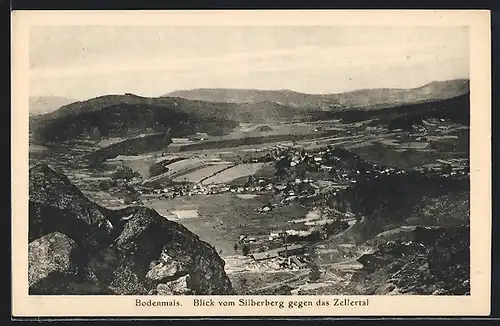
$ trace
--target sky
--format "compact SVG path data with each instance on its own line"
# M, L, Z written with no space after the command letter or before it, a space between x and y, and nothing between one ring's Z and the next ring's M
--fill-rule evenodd
M37 26L30 29L30 96L56 96L79 100L107 94L132 93L143 96L160 96L176 90L202 88L288 89L311 94L334 93L366 88L407 88L418 87L435 80L469 78L469 32L467 27L453 26L426 27L334 26L43 26Z

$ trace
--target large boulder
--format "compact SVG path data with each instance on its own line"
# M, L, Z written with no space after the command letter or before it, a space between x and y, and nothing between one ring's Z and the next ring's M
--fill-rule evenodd
M151 294L234 294L231 283L224 270L224 262L218 255L214 248L184 227L163 217L153 210L145 207L131 207L116 211L108 210L90 201L62 174L56 172L46 166L37 166L30 170L30 209L35 210L30 212L30 292L41 294L122 294L126 295ZM58 255L51 255L55 248L60 248ZM41 279L43 286L39 285Z

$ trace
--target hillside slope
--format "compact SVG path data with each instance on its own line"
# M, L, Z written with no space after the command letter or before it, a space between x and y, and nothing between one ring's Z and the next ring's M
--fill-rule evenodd
M363 269L352 277L351 281L346 290L355 295L392 295L396 294L439 295L470 295L470 230L468 226L450 228L434 228L418 227L408 233L407 238L387 241L379 245L373 253L366 254L357 259L363 265Z
M470 113L470 93L468 92L462 95L448 99L389 107L377 110L368 110L360 109L337 112L332 112L329 117L341 119L346 122L350 122L375 119L374 124L383 124L388 126L392 129L405 129L410 128L414 124L422 124L422 120L431 118L446 119L465 125L469 125Z
M76 102L48 114L30 118L30 127L35 139L42 141L62 141L96 134L100 137L108 137L137 136L144 133L163 133L170 130L173 137L186 135L196 132L203 132L218 135L228 132L239 124L235 121L229 120L220 115L208 115L204 111L193 108L183 108L173 99L164 103L156 103L147 99L143 101L126 96L109 96L101 99L94 99L84 102Z
M466 295L470 294L470 195L468 178L450 178L443 176L422 174L416 171L398 174L373 176L359 179L353 187L330 198L326 203L333 207L347 207L359 218L358 222L338 237L333 237L320 247L318 263L334 274L341 271L353 273L351 277L326 288L322 288L320 292L313 290L301 290L302 294L324 294L326 290L354 295ZM340 274L340 279L344 278L344 274Z
M368 178L358 183L350 192L350 204L355 212L365 217L361 222L354 226L345 237L358 244L375 250L358 258L358 262L363 263L363 269L352 277L348 291L354 294L366 295L373 294L442 294L463 295L469 293L470 269L470 207L469 178L450 179L446 177L421 175L418 171L405 174L381 176L374 178Z

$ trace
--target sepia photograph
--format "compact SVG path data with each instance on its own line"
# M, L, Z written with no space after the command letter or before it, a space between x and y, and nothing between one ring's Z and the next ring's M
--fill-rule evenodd
M474 82L471 22L401 25L377 22L360 24L287 23L283 24L189 24L129 24L122 20L104 23L49 23L25 26L25 86L27 159L29 164L25 179L26 228L23 237L27 254L27 271L22 273L29 297L63 296L133 296L134 306L182 306L178 298L191 298L193 307L220 305L207 296L233 297L238 307L308 306L305 296L333 296L326 305L360 307L372 304L372 296L471 297L472 250L471 229L472 220L482 218L471 213L471 148L482 141L471 137L473 115L490 113L470 103ZM488 244L488 215L482 215L484 242ZM299 303L274 302L273 296L297 298ZM487 265L476 267L488 274Z

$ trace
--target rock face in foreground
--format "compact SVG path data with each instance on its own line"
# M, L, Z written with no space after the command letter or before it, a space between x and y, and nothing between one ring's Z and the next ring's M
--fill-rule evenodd
M30 294L113 294L136 295L157 294L161 295L178 294L210 294L221 295L234 293L230 281L224 271L224 262L212 247L184 227L161 216L154 210L143 207L132 207L116 211L108 210L90 201L63 175L45 166L36 166L30 170L30 215L29 274Z
M150 294L165 293L165 285L173 289L171 294L225 294L231 292L231 284L224 271L224 261L219 257L214 248L202 241L195 235L179 224L170 221L159 215L156 211L142 207L136 207L123 210L125 222L121 233L111 245L104 249L89 262L89 266L99 280L104 280L114 290L123 294ZM180 289L180 283L185 285Z
M105 215L107 210L95 204L85 197L81 191L72 184L66 176L55 171L44 165L38 165L30 169L29 174L29 241L30 241L53 232L58 231L77 241L80 241L96 232L108 234L107 225L109 224Z
M355 275L351 281L355 294L374 295L382 294L453 295L470 295L470 289L470 231L469 227L443 228L430 228L418 227L412 232L410 241L393 240L380 244L374 253L361 256L358 261L364 265L363 271Z

